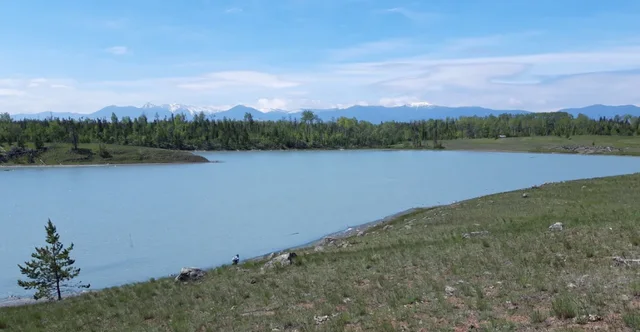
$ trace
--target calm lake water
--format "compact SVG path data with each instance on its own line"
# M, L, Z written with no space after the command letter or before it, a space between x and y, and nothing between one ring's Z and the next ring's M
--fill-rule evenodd
M483 195L526 187L547 182L632 173L640 171L640 158L624 157L503 153L409 151L323 151L319 152L229 152L201 153L204 157L224 163L181 165L53 168L28 168L0 172L0 297L28 295L15 282L21 276L16 265L29 259L34 247L44 245L44 225L49 217L57 226L64 244L75 242L74 256L82 270L80 280L91 283L93 289L176 274L184 266L212 267L230 262L234 254L246 258L313 241L327 234L365 223L414 207L438 205Z

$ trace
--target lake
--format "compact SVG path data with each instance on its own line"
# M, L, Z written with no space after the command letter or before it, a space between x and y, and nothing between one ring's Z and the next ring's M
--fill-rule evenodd
M29 295L15 283L21 277L17 265L29 259L34 247L44 245L44 227L49 217L58 228L63 244L75 243L73 255L82 271L79 280L91 283L93 289L176 274L184 266L211 267L228 263L236 253L244 259L316 240L324 235L378 219L413 207L432 206L548 182L640 172L640 158L629 157L437 151L347 151L272 152L204 152L200 154L219 163L201 164L47 168L23 168L8 172L0 171L0 224L2 228L0 246L0 297Z

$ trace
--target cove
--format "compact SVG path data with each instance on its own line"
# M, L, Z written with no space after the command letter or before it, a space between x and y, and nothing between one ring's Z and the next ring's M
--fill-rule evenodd
M73 256L82 270L79 280L90 283L96 289L166 276L177 272L184 266L212 267L229 263L236 253L243 259L310 242L325 235L375 220L411 208L437 205L544 183L634 173L640 171L640 158L629 157L446 151L317 151L199 152L202 156L222 163L54 168L22 168L0 173L0 272L0 298L29 295L15 283L21 277L17 265L29 259L34 247L44 245L44 225L49 217L58 228L64 244L75 243Z

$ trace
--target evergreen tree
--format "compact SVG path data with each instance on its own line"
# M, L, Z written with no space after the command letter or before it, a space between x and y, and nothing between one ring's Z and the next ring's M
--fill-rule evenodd
M47 246L43 247L36 247L36 252L31 255L33 259L29 262L25 262L25 266L18 265L22 274L26 275L31 281L18 280L18 285L26 289L36 289L35 299L45 298L51 300L55 299L62 300L61 288L72 287L66 283L79 275L80 269L72 266L76 261L70 257L70 253L74 246L72 242L66 249L60 241L60 237L50 218L45 228L47 234L46 238ZM89 288L90 286L79 283L74 287L85 288Z
M494 138L502 134L512 137L543 136L606 135L635 136L640 134L640 117L626 116L594 119L581 115L576 117L564 112L558 112L478 117L479 116L401 122L389 121L376 124L354 118L340 118L322 122L311 110L304 110L297 119L292 116L276 121L264 121L247 114L244 119L236 120L225 118L217 119L212 115L198 114L190 121L180 114L167 118L150 121L144 116L133 119L126 117L119 119L114 113L110 119L87 119L81 120L50 118L43 120L28 119L12 120L9 115L0 113L0 145L8 152L15 146L27 146L27 142L37 146L55 143L71 143L74 149L82 143L99 143L187 150L203 149L216 150L336 148L348 148L423 147L425 142L433 141L433 148L443 148L444 141L455 139ZM6 153L2 158L0 149L0 159L12 160Z

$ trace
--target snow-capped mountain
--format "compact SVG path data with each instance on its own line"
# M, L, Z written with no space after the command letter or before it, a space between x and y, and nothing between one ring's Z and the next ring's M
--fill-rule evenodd
M82 114L66 112L60 113L13 114L12 118L16 120L25 119L42 119L53 117L80 119L103 119L110 120L113 114L120 119L125 117L136 118L145 115L149 120L169 118L178 114L183 114L187 120L192 120L196 114L202 112L210 119L218 119L243 120L247 113L251 114L253 119L259 121L290 119L300 119L301 110L289 111L274 109L267 112L243 105L237 105L232 107L196 106L180 104L170 104L156 105L149 102L140 107L111 105L90 114ZM398 106L358 105L343 108L339 107L324 109L311 109L322 121L329 121L342 117L353 118L374 123L392 121L403 122L421 120L453 118L476 116L481 117L504 114L526 114L531 112L520 110L497 110L474 106L460 107L453 107L439 106L424 102L414 102ZM558 110L576 116L583 114L591 118L622 116L627 115L640 116L640 107L632 105L611 106L603 105L592 105L587 107Z
M414 107L434 107L437 105L434 105L428 102L411 102L413 103L405 104L405 106Z
M158 109L164 109L170 111L168 112L177 113L183 112L193 115L197 114L201 112L208 113L214 113L224 111L225 109L224 107L206 106L198 106L181 104L175 103L158 105L149 102L140 107L147 110Z

